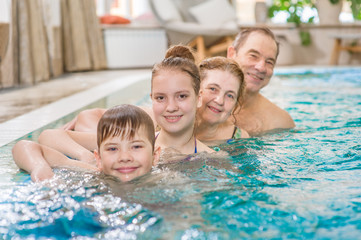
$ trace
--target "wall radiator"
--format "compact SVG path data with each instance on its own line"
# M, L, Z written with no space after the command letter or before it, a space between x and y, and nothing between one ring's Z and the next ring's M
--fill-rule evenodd
M105 47L107 59L108 68L131 68L150 67L163 59L168 46L166 34L163 29L155 28L148 28L144 29L123 27L118 28L116 27L103 28L103 30Z
M9 0L0 0L0 22L7 23L11 22L10 21L11 15L11 1Z

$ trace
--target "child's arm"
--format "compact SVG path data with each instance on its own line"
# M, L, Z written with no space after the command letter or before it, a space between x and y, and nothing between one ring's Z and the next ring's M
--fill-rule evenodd
M69 130L74 130L75 126L77 122L77 116L75 117L70 121L63 125L60 129Z
M143 106L140 106L140 108L146 112L151 118L153 120L154 128L157 129L157 125L158 125L155 119L154 114L152 108Z
M47 129L42 132L39 137L38 140L40 144L50 147L74 159L77 159L86 162L90 163L94 163L94 156L91 151L96 149L96 133L77 132L73 131L68 131L61 129Z
M62 127L62 129L67 130L72 130L84 132L91 132L96 133L97 129L97 125L100 119L104 113L107 109L97 108L93 108L95 109L88 109L80 112L74 119L67 123Z
M41 181L46 179L50 179L54 174L51 167L78 167L91 170L97 170L97 168L89 164L82 162L70 159L61 153L53 149L31 141L21 140L15 144L12 150L14 160L18 167L30 173L33 181Z
M43 156L42 150L39 144L29 141L22 140L22 141L17 142L14 146L12 150L13 158L18 167L26 171L31 174L32 181L41 181L46 179L50 179L54 174L51 168Z

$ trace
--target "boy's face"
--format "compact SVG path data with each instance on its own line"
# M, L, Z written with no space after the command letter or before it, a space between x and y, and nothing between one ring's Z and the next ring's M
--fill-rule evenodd
M103 173L119 178L122 182L128 181L146 174L151 170L152 166L156 165L158 161L160 149L156 149L153 153L151 144L147 137L145 129L142 126L131 140L126 137L125 139L118 136L108 138L101 143L99 150L94 152L99 170L105 172Z

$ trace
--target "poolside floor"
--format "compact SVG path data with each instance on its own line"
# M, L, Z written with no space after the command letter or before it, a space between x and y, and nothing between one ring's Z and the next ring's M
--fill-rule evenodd
M137 69L135 70L112 70L98 71L71 73L65 74L57 78L52 79L46 82L42 82L36 85L30 86L22 86L5 89L0 89L0 124L35 109L60 99L103 83L113 80L122 76L136 74L141 72L150 71L150 69Z
M55 119L68 110L72 111L76 108L98 96L106 94L117 88L122 88L128 84L135 82L140 78L148 77L151 73L151 69L129 69L125 70L112 70L85 72L66 74L46 82L39 83L33 86L24 86L0 90L0 146L7 143L11 139L16 139L24 133ZM33 125L32 129L30 125Z

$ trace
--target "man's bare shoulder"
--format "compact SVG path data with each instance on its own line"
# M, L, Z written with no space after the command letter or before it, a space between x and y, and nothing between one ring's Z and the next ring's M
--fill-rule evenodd
M237 114L236 119L236 125L241 128L245 129L249 134L250 136L254 136L278 129L287 129L294 128L295 124L292 118L288 112L282 109L265 97L259 94L256 101L254 101L251 107L241 109L241 111Z
M295 127L295 124L292 118L289 113L275 104L265 97L261 95L260 99L261 103L260 105L265 115L265 117L271 126L272 129L281 128L291 128Z

